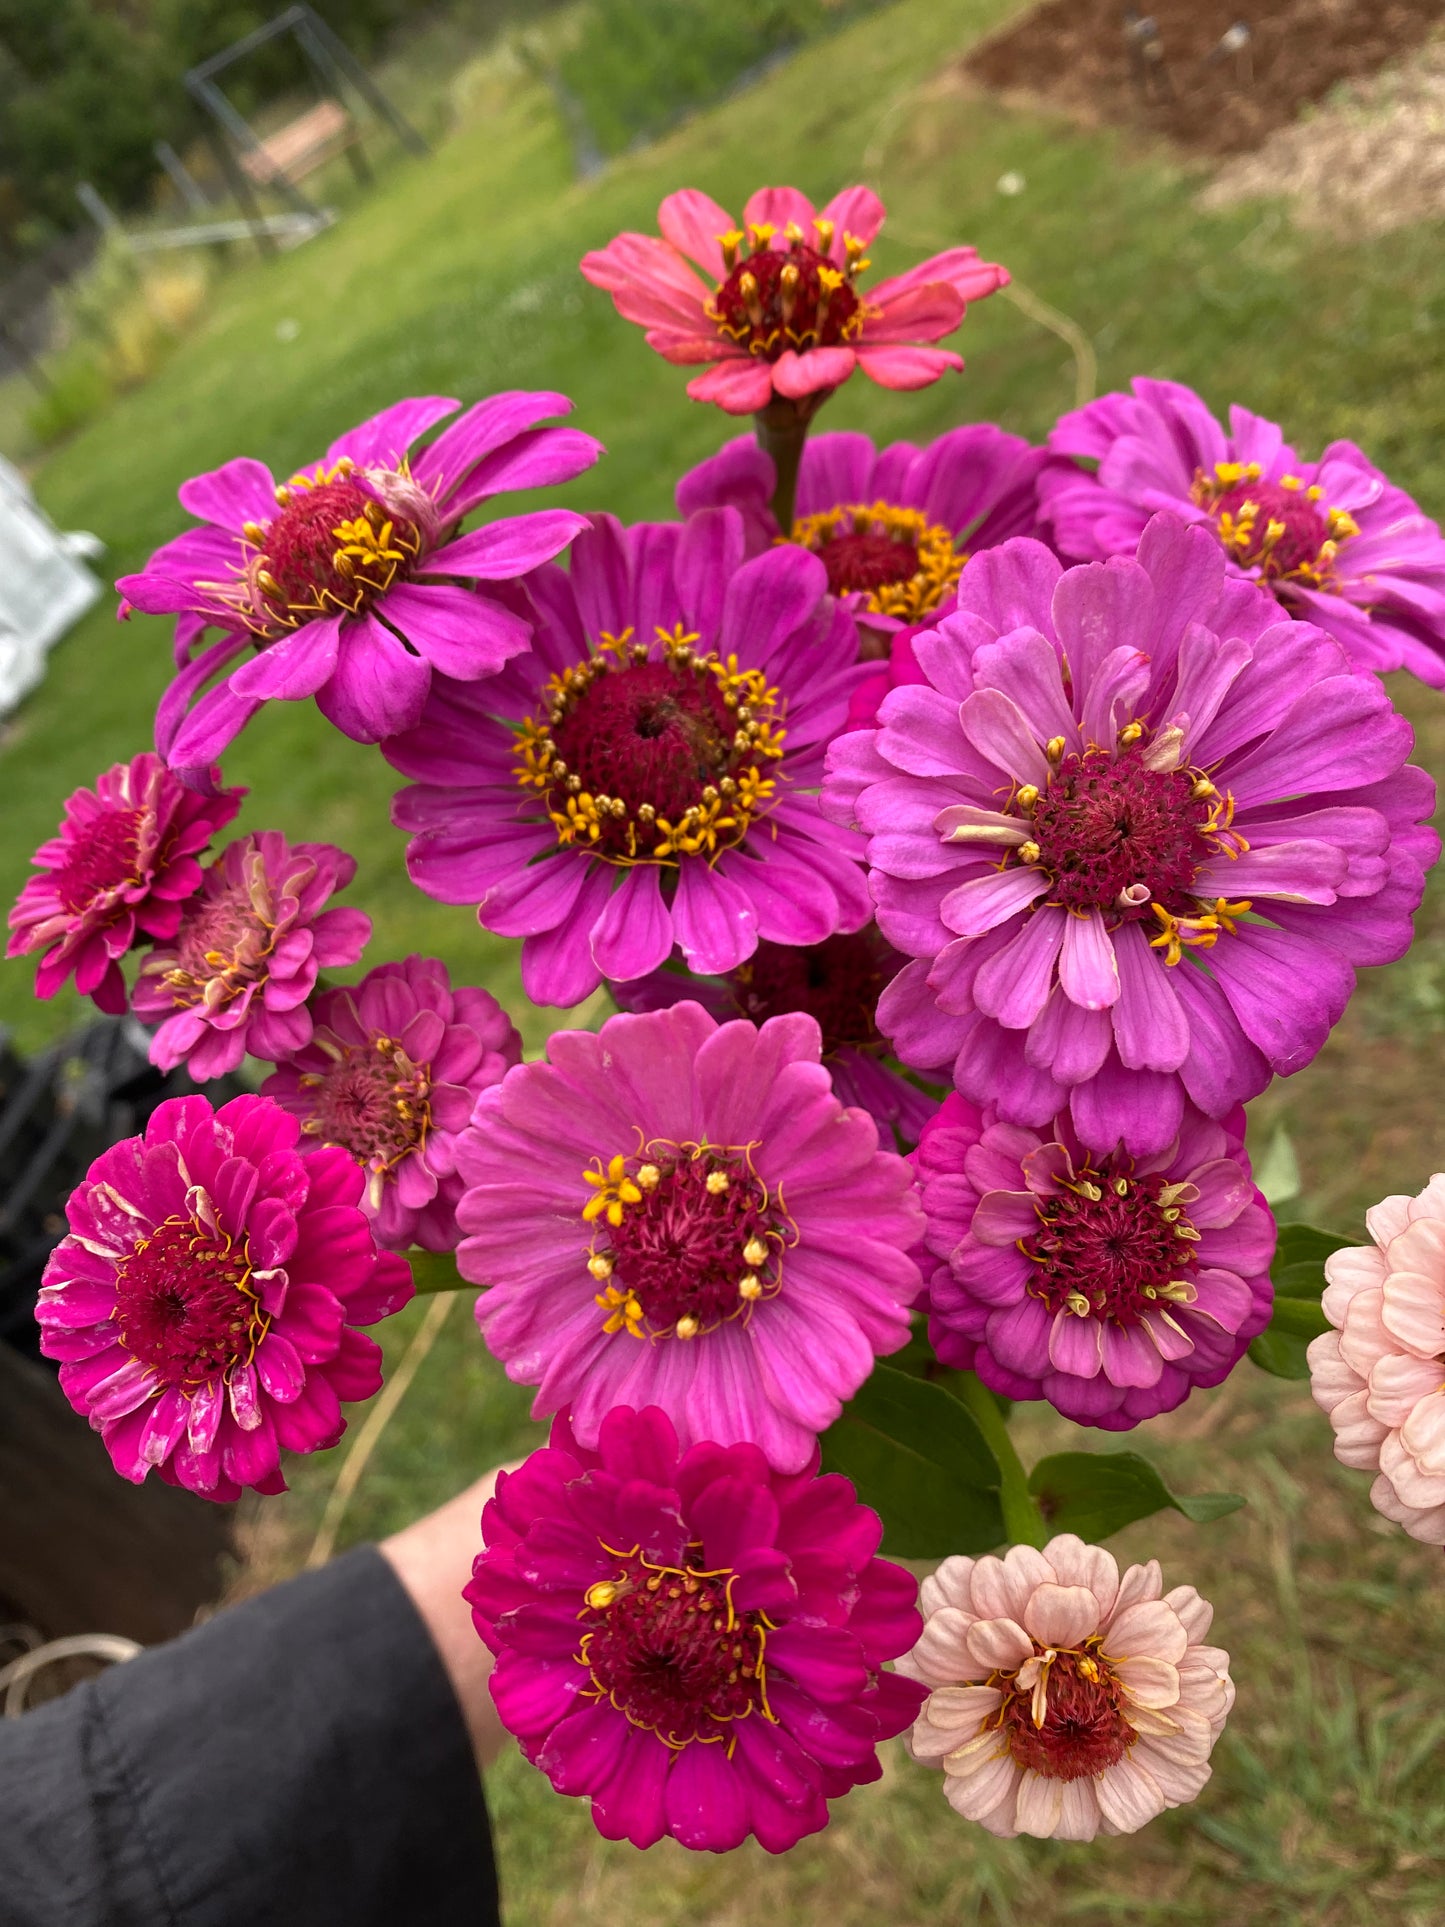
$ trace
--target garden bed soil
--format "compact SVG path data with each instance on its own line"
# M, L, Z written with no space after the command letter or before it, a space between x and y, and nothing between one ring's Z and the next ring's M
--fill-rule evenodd
M1445 19L1443 0L1389 0L1367 7L1354 0L1135 0L1134 19L1146 14L1155 25L1162 62L1146 62L1125 34L1126 5L1120 0L1047 0L971 51L962 64L970 78L1000 92L1024 92L1062 105L1087 119L1148 129L1206 154L1248 151L1341 83L1370 75L1386 63L1412 51ZM1240 21L1251 29L1245 53L1219 52L1222 37Z

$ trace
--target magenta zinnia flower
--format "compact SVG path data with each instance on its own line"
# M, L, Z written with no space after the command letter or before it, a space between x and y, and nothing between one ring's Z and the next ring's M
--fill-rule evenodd
M1066 1113L1037 1133L1000 1122L954 1093L925 1129L914 1159L927 1221L926 1244L940 1263L929 1286L930 1340L943 1363L973 1371L1010 1399L1046 1399L1072 1421L1121 1431L1180 1404L1192 1390L1221 1382L1270 1318L1274 1222L1251 1178L1241 1109L1217 1123L1188 1106L1176 1141L1152 1157L1133 1159L1120 1149L1104 1156L1081 1145Z
M241 457L182 485L178 499L202 524L156 551L141 573L121 579L122 612L175 613L178 674L157 712L157 746L172 767L194 770L209 764L266 700L315 698L324 715L347 735L365 743L413 726L435 670L465 679L490 674L528 644L527 626L490 591L559 553L585 523L576 513L552 509L495 520L462 537L461 518L505 491L567 482L596 462L601 445L576 430L537 425L572 408L562 394L517 391L479 402L417 452L413 444L461 404L428 396L398 403L338 438L320 462L278 487L264 463ZM208 628L224 632L189 661ZM226 679L195 701L211 677L224 669Z
M895 1128L908 1145L914 1144L938 1104L887 1061L885 1044L876 1025L876 1007L883 988L905 962L870 925L859 931L836 935L815 946L798 947L761 943L751 958L721 978L695 978L665 968L630 983L613 986L614 1001L630 1012L663 1009L684 1001L695 1000L721 1023L740 1015L759 1025L774 1016L801 1011L816 1019L822 1035L822 1059L841 1103L869 1111L885 1135Z
M601 1834L645 1849L666 1835L695 1850L727 1852L750 1835L775 1854L828 1824L827 1801L880 1776L877 1746L909 1725L924 1694L918 1685L882 1668L917 1639L916 1583L908 1572L876 1557L882 1527L841 1475L816 1476L816 1458L790 1477L773 1472L753 1446L700 1442L680 1455L675 1431L661 1410L609 1412L594 1451L583 1449L564 1420L517 1472L502 1473L482 1519L484 1546L465 1591L479 1635L498 1659L489 1686L503 1722L560 1793L589 1798Z
M32 861L41 874L27 880L10 915L9 958L43 949L36 976L36 997L50 999L73 973L77 990L113 1016L126 1010L126 988L118 961L137 940L173 938L179 925L182 902L200 886L202 871L197 855L237 812L246 791L217 789L213 775L210 796L202 797L182 784L153 753L145 752L99 775L93 789L81 788L68 797L58 835L38 848Z
M1064 1533L1043 1547L1013 1546L1004 1557L948 1558L920 1588L925 1631L899 1669L932 1689L909 1737L910 1750L921 1763L943 1769L945 1797L959 1814L1003 1838L1025 1835L1081 1841L1135 1832L1165 1810L1193 1801L1211 1776L1210 1756L1235 1700L1227 1652L1205 1643L1214 1612L1191 1585L1164 1590L1157 1560L1122 1573L1110 1552Z
M707 507L734 505L744 517L750 551L758 552L785 536L821 556L832 593L846 598L861 626L885 637L937 610L948 599L969 555L1015 535L1034 534L1037 522L1035 478L1047 452L989 424L971 424L949 432L924 448L902 441L879 451L865 434L841 431L808 438L801 455L793 528L781 531L770 507L777 484L774 460L751 436L738 438L682 477L675 496L684 516Z
M452 986L444 963L416 955L376 967L354 986L324 991L311 1000L312 1037L266 1080L261 1090L302 1119L302 1132L348 1152L368 1175L364 1202L381 1246L401 1251L416 1243L432 1251L450 1250L459 1238L454 1209L464 1187L455 1162L458 1137L469 1122L476 1096L520 1060L521 1040L502 1007L485 989Z
M1021 538L979 556L960 578L958 611L912 644L927 685L894 689L882 702L878 728L841 735L830 752L826 807L869 832L870 882L883 935L915 959L883 996L878 1021L905 1061L921 1068L954 1058L957 1088L1011 1122L1042 1126L1068 1104L1082 1142L1148 1156L1179 1134L1186 1096L1214 1118L1311 1061L1350 997L1355 967L1400 957L1439 841L1427 826L1435 786L1405 761L1413 736L1376 679L1355 673L1338 644L1312 623L1282 621L1275 601L1246 582L1226 582L1222 550L1204 531L1160 514L1132 557L1065 570L1042 545Z
M576 1435L591 1449L612 1405L660 1404L685 1443L753 1441L777 1469L796 1472L881 1355L907 1343L909 1309L922 1283L911 1253L924 1226L907 1163L880 1148L873 1118L841 1105L822 1066L819 1026L803 1014L719 1025L697 1003L611 1018L598 1033L555 1032L546 1063L523 1064L480 1098L457 1158L468 1187L458 1207L460 1273L486 1289L476 1309L485 1340L516 1382L537 1384L536 1417L569 1406Z
M331 845L304 843L290 846L281 834L268 830L235 840L205 869L198 892L186 902L175 935L146 956L131 998L136 1015L159 1024L151 1045L151 1061L166 1071L184 1062L192 1076L203 1081L235 1069L247 1053L275 1062L304 1047L313 1032L307 1002L320 969L356 963L371 933L371 918L355 908L323 905L355 876L355 859Z
M1351 442L1334 441L1316 461L1301 461L1275 424L1240 407L1231 408L1228 434L1196 393L1179 383L1135 378L1132 395L1111 393L1062 418L1048 439L1056 456L1095 462L1097 470L1080 469L1074 459L1059 459L1040 477L1041 513L1063 555L1084 560L1132 553L1151 514L1167 508L1208 528L1221 545L1233 574L1248 577L1275 595L1288 612L1318 624L1338 640L1358 667L1381 671L1405 667L1434 687L1445 687L1445 541L1438 527Z
M1335 1455L1344 1465L1376 1473L1369 1497L1377 1509L1420 1542L1445 1545L1445 1338L1445 1177L1436 1175L1417 1196L1391 1195L1366 1214L1371 1245L1338 1250L1325 1261L1328 1282L1321 1304L1333 1330L1311 1341L1308 1352L1314 1399L1327 1414L1335 1433Z
M372 1397L381 1385L381 1348L356 1330L398 1310L413 1296L409 1270L401 1258L378 1252L359 1204L362 1175L339 1149L299 1155L299 1123L266 1098L246 1094L215 1111L202 1096L170 1100L156 1107L143 1135L116 1143L99 1157L66 1205L70 1229L48 1261L36 1311L44 1354L60 1361L60 1382L73 1407L99 1431L119 1473L139 1484L150 1470L207 1498L231 1502L247 1487L269 1494L285 1490L280 1451L310 1452L334 1445L346 1427L339 1403Z
M862 842L824 819L815 799L828 739L842 724L859 668L854 622L827 594L823 563L798 549L780 548L745 562L738 512L721 508L676 524L622 525L603 515L574 544L570 574L548 566L528 580L528 606L536 626L532 652L483 684L438 679L419 728L384 745L388 760L417 783L394 803L397 826L414 832L407 863L417 887L446 902L477 904L480 922L502 935L523 938L523 985L533 1002L574 1006L607 977L621 981L648 974L679 945L690 968L709 974L732 970L763 940L804 945L865 923L870 913L859 857Z
M580 263L585 278L611 294L619 314L647 330L647 345L676 365L717 364L688 383L688 394L737 415L760 411L776 395L815 406L859 369L881 386L917 389L964 365L957 353L919 344L935 342L960 326L968 301L980 299L1009 283L1005 269L980 260L974 247L955 247L863 292L856 278L869 264L864 255L886 218L883 204L869 189L857 185L836 195L821 212L795 188L761 188L747 201L740 229L726 210L697 190L676 191L659 205L660 238L627 231Z

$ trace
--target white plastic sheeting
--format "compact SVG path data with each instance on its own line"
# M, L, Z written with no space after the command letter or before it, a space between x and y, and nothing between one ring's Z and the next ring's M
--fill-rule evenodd
M101 554L103 546L93 535L60 533L37 505L19 471L0 457L0 717L6 714L43 678L47 652L99 598L103 586L81 558Z

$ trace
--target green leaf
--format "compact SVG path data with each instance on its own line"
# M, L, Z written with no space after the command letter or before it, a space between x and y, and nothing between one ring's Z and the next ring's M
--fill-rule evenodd
M1306 1349L1310 1340L1330 1328L1318 1302L1326 1285L1324 1263L1332 1253L1349 1245L1350 1240L1332 1232L1304 1224L1284 1224L1279 1227L1276 1254L1270 1269L1275 1295L1270 1324L1249 1346L1249 1357L1261 1369L1285 1379L1302 1380L1310 1377Z
M1171 1491L1153 1465L1136 1452L1093 1453L1074 1452L1055 1455L1037 1462L1028 1483L1052 1532L1073 1532L1094 1544L1130 1523L1171 1507L1196 1523L1205 1523L1235 1510L1246 1502L1241 1496L1225 1493L1178 1495Z
M1000 1470L996 1459L970 1412L944 1387L880 1363L821 1441L823 1469L843 1473L853 1481L861 1500L877 1510L884 1523L883 1551L897 1557L925 1559L956 1553L981 1553L1001 1544L1006 1537L999 1498Z
M456 1290L476 1290L459 1273L453 1252L435 1253L414 1246L404 1254L410 1264L416 1292L420 1295Z

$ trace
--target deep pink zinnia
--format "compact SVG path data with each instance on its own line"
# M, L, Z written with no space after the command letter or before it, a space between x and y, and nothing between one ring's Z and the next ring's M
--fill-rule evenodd
M771 508L777 481L775 460L752 436L740 437L681 477L675 497L684 516L706 507L733 505L743 514L750 550L760 551L785 536L821 556L832 593L845 598L878 654L894 632L939 610L949 599L969 555L1006 539L1036 532L1036 477L1047 453L990 424L978 423L954 429L923 448L902 441L879 450L865 434L842 431L810 437L804 446L798 474L794 524L781 531Z
M126 1010L126 988L118 961L137 940L173 938L179 925L182 901L199 887L202 873L198 854L239 809L245 790L217 788L214 771L208 796L202 797L181 783L153 753L145 752L97 776L94 788L80 788L67 799L58 835L38 848L31 862L42 873L27 880L10 915L9 958L43 950L36 972L36 997L50 999L73 974L77 990L113 1016Z
M659 206L660 238L627 231L580 263L587 280L610 293L621 316L646 329L648 346L676 365L717 364L688 383L688 394L737 415L761 411L776 395L815 406L858 369L885 388L917 389L964 365L957 353L927 346L960 326L967 304L1008 284L1007 270L980 260L974 247L955 247L863 292L856 282L885 217L883 203L865 186L844 189L820 211L794 187L759 188L746 203L741 229L726 210L695 189L669 195Z
M353 986L324 991L311 1000L311 1041L280 1064L261 1089L302 1120L302 1131L322 1144L338 1146L354 1157L368 1178L363 1201L381 1246L399 1251L417 1243L431 1251L450 1250L459 1240L454 1209L464 1186L455 1162L459 1134L467 1127L477 1094L498 1081L521 1056L520 1037L498 1001L482 988L452 988L446 966L437 959L414 955L378 966Z
M1011 1122L1042 1126L1068 1104L1083 1142L1149 1156L1179 1133L1186 1097L1214 1118L1312 1060L1349 999L1357 967L1400 957L1439 841L1428 825L1435 785L1406 761L1413 735L1376 678L1355 673L1339 644L1312 623L1283 620L1276 602L1250 583L1226 580L1223 552L1207 533L1161 513L1146 529L1137 555L1066 570L1042 544L1019 538L977 557L960 579L957 611L911 645L927 681L886 695L876 728L843 734L831 748L824 808L865 830L879 928L912 962L883 996L878 1020L904 1061L922 1068L954 1059L957 1088Z
M607 1411L620 1403L661 1405L684 1441L755 1442L777 1469L796 1472L880 1356L902 1348L922 1278L911 1255L924 1226L906 1161L880 1149L874 1119L839 1102L823 1065L818 1023L802 1014L720 1025L694 1002L662 1011L614 1016L597 1032L554 1032L547 1062L521 1065L480 1097L457 1158L468 1187L458 1207L461 1275L486 1288L476 1308L483 1335L514 1381L539 1385L533 1413L541 1417L568 1405L579 1439L594 1447Z
M882 1669L918 1639L917 1584L908 1572L875 1556L882 1528L843 1476L816 1476L816 1456L795 1474L779 1475L753 1446L700 1442L679 1455L676 1433L661 1410L620 1408L607 1414L594 1452L581 1446L564 1418L517 1472L502 1473L482 1519L484 1546L465 1591L479 1635L498 1659L489 1686L503 1722L560 1793L590 1798L598 1831L645 1849L666 1835L693 1850L728 1852L751 1835L775 1854L828 1824L828 1801L881 1776L877 1745L909 1726L927 1693L923 1685Z
M1220 1383L1270 1317L1275 1224L1251 1178L1241 1108L1219 1123L1188 1107L1175 1142L1152 1157L1130 1158L1121 1148L1104 1155L1081 1146L1067 1112L1037 1132L1006 1124L954 1093L926 1128L914 1157L927 1223L926 1244L939 1261L929 1289L930 1340L944 1364L974 1371L997 1392L1014 1399L1045 1399L1075 1422L1121 1431L1180 1404L1193 1389Z
M490 591L558 554L585 523L576 513L554 509L498 519L461 536L462 517L505 491L567 482L595 463L601 444L576 430L538 425L572 407L560 393L501 393L473 406L419 451L413 444L461 404L449 398L425 397L400 402L342 435L319 462L278 486L263 462L241 457L181 485L180 504L203 523L156 551L142 572L119 581L123 610L177 615L176 658L180 668L157 713L157 747L172 767L202 772L266 700L315 698L324 715L347 735L365 743L413 726L435 671L465 679L490 674L528 644L527 624ZM191 660L192 652L212 627L224 632ZM230 672L208 694L200 693L221 670Z
M801 1010L816 1019L822 1035L822 1059L841 1103L869 1111L885 1135L895 1128L906 1145L913 1145L938 1104L887 1060L887 1047L877 1028L876 1009L880 993L905 961L869 925L860 931L835 935L820 944L802 947L762 943L749 960L721 978L698 978L664 968L631 983L611 986L614 999L623 1010L638 1011L662 1009L691 998L721 1022L739 1016L760 1024L775 1016Z
M481 684L438 679L418 728L384 745L384 754L416 784L395 799L394 822L413 833L407 868L417 887L445 902L475 904L480 922L500 935L523 938L522 983L533 1002L575 1006L606 977L621 981L647 975L678 946L691 969L710 974L732 970L763 940L804 945L864 924L870 915L858 838L826 820L816 802L827 741L844 724L850 692L862 674L855 623L828 593L822 561L788 546L745 560L742 519L731 508L703 511L684 524L622 525L603 515L574 544L570 572L544 565L525 585L535 633L531 652Z
M357 962L371 933L371 918L355 908L323 905L355 876L355 858L331 845L304 843L291 845L277 832L267 830L231 842L204 871L199 890L185 903L175 935L146 956L131 997L136 1015L159 1024L151 1043L151 1061L167 1071L185 1062L192 1076L203 1081L235 1069L247 1053L275 1062L301 1049L311 1038L312 1018L306 1005L320 969Z
M1289 613L1317 624L1335 637L1359 667L1381 671L1405 667L1434 687L1445 687L1445 541L1438 527L1351 442L1333 441L1315 461L1303 461L1283 439L1281 427L1240 407L1231 407L1228 433L1197 394L1179 383L1136 378L1131 394L1111 393L1062 418L1048 439L1057 460L1040 477L1041 512L1062 555L1082 561L1133 552L1150 515L1163 508L1200 523L1218 539L1232 573L1249 578L1274 595Z
M202 1096L169 1100L155 1109L142 1136L121 1140L98 1158L66 1205L70 1229L47 1263L36 1312L44 1355L60 1361L60 1382L74 1409L90 1419L123 1477L139 1484L150 1470L211 1500L234 1501L247 1486L267 1494L284 1491L280 1452L310 1452L334 1445L346 1427L339 1405L373 1396L381 1384L381 1349L356 1329L400 1309L414 1295L406 1262L377 1248L359 1203L362 1173L339 1149L300 1156L298 1122L267 1098L245 1095L214 1111Z

